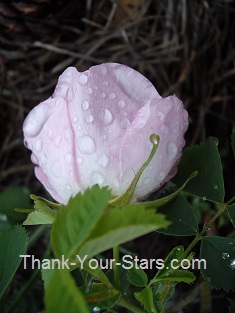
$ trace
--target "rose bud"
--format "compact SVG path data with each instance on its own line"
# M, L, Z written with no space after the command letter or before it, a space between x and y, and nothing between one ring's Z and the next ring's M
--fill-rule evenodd
M35 175L55 200L61 203L66 203L70 197L92 185L108 186L112 191L112 195L116 197L122 195L131 183L136 174L148 157L152 147L149 137L154 133L160 137L160 142L156 153L151 161L140 177L133 196L135 199L145 197L151 192L158 189L176 173L178 163L182 153L182 149L185 144L184 134L188 127L188 115L181 102L176 96L162 98L149 80L139 73L127 66L114 63L107 63L91 67L88 71L79 73L74 67L67 68L60 77L52 97L33 108L24 121L23 129L26 145L32 152L32 161L35 165Z

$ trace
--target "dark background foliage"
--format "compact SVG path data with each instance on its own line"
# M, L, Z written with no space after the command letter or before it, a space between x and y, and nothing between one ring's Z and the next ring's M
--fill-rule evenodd
M227 200L233 195L235 188L235 181L231 175L231 171L234 166L230 145L230 134L235 121L235 111L234 107L235 95L235 2L227 0L202 1L180 0L176 1L166 0L84 0L80 1L50 0L29 0L16 1L1 0L0 5L0 104L0 190L2 191L9 186L27 186L33 193L41 195L45 194L41 185L35 178L29 152L23 145L22 128L23 121L29 111L40 102L48 98L52 93L59 76L67 66L75 66L81 72L93 65L105 62L115 62L122 63L134 68L146 76L155 86L163 97L175 93L183 102L189 113L190 123L186 138L187 145L199 143L209 136L217 137L224 167L227 196ZM142 239L140 249L143 254L151 254L163 237L155 238L155 243L150 248L148 243L152 239L148 236ZM176 243L164 237L165 250ZM136 247L134 242L132 248Z

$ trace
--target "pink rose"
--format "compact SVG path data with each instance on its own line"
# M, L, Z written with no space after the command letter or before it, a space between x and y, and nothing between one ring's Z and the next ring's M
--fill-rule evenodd
M73 67L67 68L60 77L52 97L36 106L28 115L24 121L23 130L27 146L32 152L32 162L36 164L35 171L36 176L56 201L66 203L70 197L92 185L97 184L110 187L114 196L120 196L129 186L135 175L148 157L152 147L149 137L153 133L160 135L160 144L154 157L141 176L134 194L135 198L144 197L152 191L158 189L176 173L176 168L182 153L182 149L185 143L184 134L188 127L188 115L181 102L176 96L162 98L149 80L136 71L127 66L114 63L108 63L95 66L84 72L80 73Z

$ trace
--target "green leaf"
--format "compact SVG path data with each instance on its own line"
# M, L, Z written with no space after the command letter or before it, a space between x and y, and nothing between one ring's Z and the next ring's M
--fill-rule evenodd
M163 206L167 204L177 197L185 188L187 185L193 178L197 176L198 172L196 171L194 171L187 179L181 187L176 191L162 198L151 201L144 202L146 208L153 208L155 209ZM136 203L135 206L137 207L142 205L142 203Z
M231 143L234 156L235 158L235 126L233 126L231 138Z
M38 199L34 206L35 210L36 211L31 212L26 219L23 224L26 225L32 225L47 224L51 224L54 222L55 218L56 211L53 210L44 203L39 200Z
M134 239L145 234L163 227L167 227L169 223L165 218L164 214L156 214L155 211L150 209L146 210L143 203L142 207L138 206L138 211L135 206L130 204L122 208L114 208L106 213L100 220L96 226L88 240L83 244L79 252L81 256L87 255L90 257L107 250L113 247Z
M235 227L235 204L233 204L229 206L228 205L227 210L230 220L234 227Z
M184 253L184 247L182 246L177 246L173 248L167 256L164 261L164 267L158 270L157 274L154 277L150 282L150 284L154 284L153 283L161 278L169 276L170 273L174 271L174 270L171 264L171 261L176 259L180 261L183 257Z
M117 301L120 296L120 294L116 289L112 288L107 288L107 285L105 285L101 283L94 283L93 281L93 283L88 285L83 288L84 292L84 296L85 300L89 303L92 303L92 307L98 306L101 309L108 309L114 306L115 302ZM89 291L88 289L89 285L90 285Z
M127 270L127 277L128 279L131 283L132 284L139 287L143 287L147 285L148 281L148 277L146 273L142 269L138 268L135 266L134 265L131 269Z
M198 233L198 225L196 217L193 209L188 202L186 198L182 196L178 196L175 200L172 201L168 204L160 208L159 212L163 213L166 215L167 219L171 221L171 225L166 229L162 229L158 230L158 232L169 235L180 236L185 236L194 235Z
M50 280L46 289L45 294L46 313L65 313L63 312L70 313L89 313L87 305L82 295L73 278L68 270L61 269L59 270L55 270Z
M153 294L151 288L148 286L141 291L142 292L137 292L134 294L136 299L140 302L146 311L146 312L151 313L157 313L157 311L154 305L153 298Z
M171 297L173 294L175 290L175 287L177 283L173 282L165 281L159 281L151 285L151 288L153 293L153 297L154 303L159 312L165 312L164 310L167 302Z
M229 308L229 312L231 313L235 313L235 301L231 300L233 299L228 299L230 304Z
M21 261L20 255L25 254L28 237L25 229L18 225L9 228L0 230L0 252L1 250L0 257L0 299L11 281Z
M210 138L203 142L199 145L192 146L185 149L182 158L178 167L178 171L176 176L174 177L173 181L178 187L182 184L193 171L198 171L198 175L195 179L191 180L185 188L185 191L193 195L198 196L205 200L210 200L216 202L223 203L224 199L224 188L223 175L221 161L217 145L217 140L213 138Z
M194 274L191 272L187 270L175 270L171 273L169 274L165 274L168 276L164 276L160 278L157 279L160 280L164 280L178 282L182 282L189 283L193 282L196 278Z
M82 243L86 240L97 223L100 219L110 197L110 192L107 187L101 189L96 185L91 188L86 190L84 194L78 193L75 197L70 199L67 205L63 206L57 212L55 221L52 227L51 238L51 243L54 251L59 259L63 254L67 258L74 257Z
M20 207L31 208L30 199L29 197L30 193L28 189L23 187L10 187L0 194L0 215L6 216L7 220L12 224L20 223L24 221L25 217L25 215L21 213L16 212L14 208Z
M212 237L203 237L201 246L200 259L206 259L206 269L201 268L201 272L205 280L207 280L211 287L218 289L222 288L226 291L235 290L235 239L225 238L216 236Z

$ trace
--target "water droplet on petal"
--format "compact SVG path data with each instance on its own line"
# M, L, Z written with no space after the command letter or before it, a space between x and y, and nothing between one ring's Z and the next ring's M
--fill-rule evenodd
M167 126L163 125L161 125L159 129L160 134L165 135L167 135L169 132L169 130Z
M88 117L87 115L85 119L87 123L92 123L94 119L92 115L88 115Z
M65 186L68 191L71 190L71 186L68 184L65 185Z
M41 152L43 145L42 139L40 138L36 141L35 145L35 149L37 152Z
M104 181L104 179L103 175L99 172L94 172L91 176L91 183L93 184L97 184L101 185Z
M53 133L51 129L48 131L48 137L51 138L53 137Z
M174 159L176 156L178 152L178 150L177 146L173 143L169 143L167 147L167 155L169 159Z
M103 91L100 95L103 99L107 96L106 95Z
M173 127L171 130L173 134L176 134L178 132L178 128L177 127Z
M118 106L121 108L127 107L126 106L126 105L125 101L121 100L118 102Z
M126 129L130 124L130 121L126 118L124 118L121 123L122 128Z
M85 99L82 103L82 106L83 110L87 110L89 107L89 102L86 100Z
M113 116L111 112L107 109L104 109L99 115L99 119L101 120L104 125L106 125L110 124L113 120Z
M72 88L71 87L69 88L68 89L66 93L66 96L68 100L68 101L72 101L74 98L74 92Z
M54 177L59 178L61 175L61 165L60 161L56 160L55 163L54 161L51 167L51 172Z
M102 155L100 155L102 156L98 159L97 164L105 168L106 168L107 164L108 166L108 161L109 161L106 155L104 154Z
M83 137L79 137L78 140L77 144L79 149L82 153L89 154L91 154L95 152L96 148L94 140L89 136L81 136Z
M65 160L69 165L72 161L72 154L71 153L67 153L65 156Z
M73 122L76 123L78 122L78 120L77 116L74 116L73 118Z
M65 131L65 138L68 143L71 143L72 139L72 135L70 130L67 128Z
M92 93L92 88L88 88L87 92L90 96Z
M103 85L106 86L108 86L108 81L103 81Z
M60 136L58 136L55 140L55 146L58 147L59 147L62 141L62 137Z
M76 161L79 165L83 163L83 159L80 157L79 156L76 160Z
M87 84L88 82L88 77L87 73L80 73L78 79L79 84L83 86Z
M116 98L116 95L114 93L110 93L109 96L110 99L112 100Z
M159 111L156 113L156 115L160 120L161 122L163 120L165 116L164 113L163 113Z

